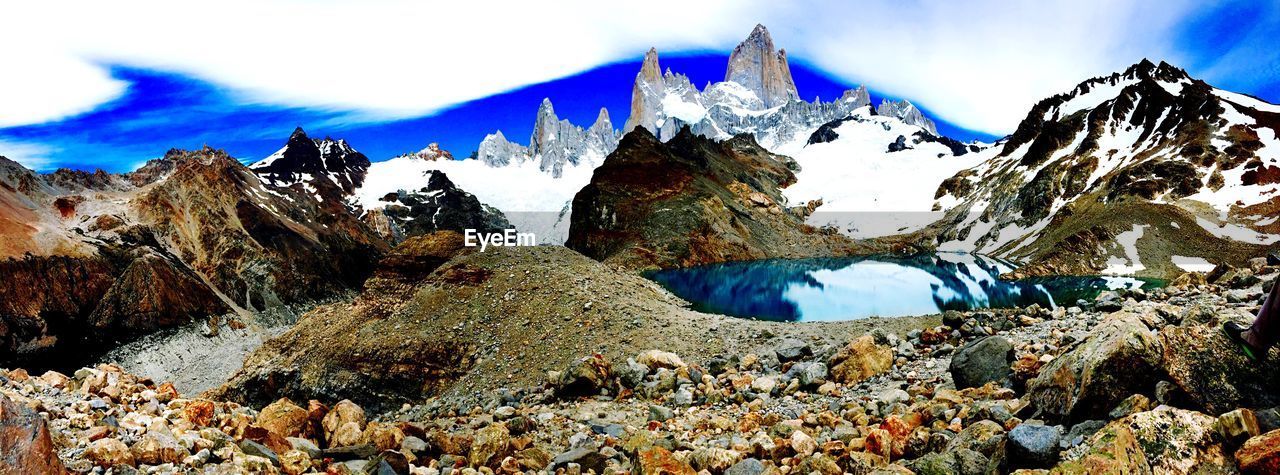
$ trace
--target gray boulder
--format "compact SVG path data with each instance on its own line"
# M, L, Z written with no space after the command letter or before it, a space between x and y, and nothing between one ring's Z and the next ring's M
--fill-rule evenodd
M1011 373L1010 364L1013 359L1013 346L1007 339L997 336L991 336L974 340L960 347L952 358L950 366L950 372L957 388L962 389L981 386L989 382L1001 383L1008 380Z

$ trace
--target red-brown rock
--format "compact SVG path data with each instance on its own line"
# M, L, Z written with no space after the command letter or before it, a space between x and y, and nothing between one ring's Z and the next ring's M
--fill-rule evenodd
M34 411L0 395L0 473L27 474L59 474L67 472L58 457L44 418Z

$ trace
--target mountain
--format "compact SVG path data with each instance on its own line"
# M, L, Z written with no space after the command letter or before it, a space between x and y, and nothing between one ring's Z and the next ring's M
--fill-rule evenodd
M882 100L881 104L875 109L878 115L898 118L907 124L917 126L935 136L939 135L933 121L924 116L922 112L907 100L896 101Z
M284 304L322 299L358 287L387 246L341 206L331 208L301 185L274 186L222 151L207 148L199 151L174 150L127 175L62 171L41 175L0 158L0 233L4 234L0 271L6 277L0 285L0 359L56 362L65 358L83 358L112 341L229 312L241 314Z
M407 237L439 230L497 231L509 227L501 213L483 204L437 171L406 177L410 186L394 188L369 204L360 201L361 193L382 177L364 156L344 140L310 138L297 128L278 152L248 167L220 150L209 148L193 151L173 150L128 174L91 173L63 170L41 175L0 156L0 274L0 360L54 361L87 357L108 343L206 318L251 318L259 312L328 299L360 288L384 252ZM403 159L417 162L452 161L449 152L432 145Z
M1223 262L1238 265L1280 242L1280 225L1274 217L1280 205L1280 141L1280 106L1216 88L1171 65L1144 60L1121 72L1086 80L1072 90L1038 102L990 160L957 173L938 187L936 207L947 211L946 218L934 228L939 248L979 252L1026 261L1018 275L1124 273L1162 277Z
M617 146L618 134L613 128L607 110L602 108L594 124L586 130L566 120L558 119L550 98L544 98L537 112L534 128L527 147L510 142L499 131L486 137L478 147L477 156L484 164L496 167L520 164L531 161L537 164L539 170L550 174L556 178L563 177L566 167L586 166L593 168L610 152Z
M781 106L800 98L789 69L785 50L775 50L772 39L767 29L758 23L746 40L739 44L731 53L724 81L739 84L755 94L766 108Z
M625 136L619 146L595 172L590 183L574 197L568 247L607 264L638 269L680 267L735 260L848 254L861 249L850 239L805 225L804 219L812 208L788 208L779 191L795 182L795 161L763 149L746 133L721 142L695 134L686 126L665 144L646 129L637 128Z
M991 158L995 151L986 144L966 144L933 134L926 129L892 116L879 114L867 105L845 117L824 124L805 137L797 137L770 150L794 158L799 166L796 183L782 191L791 204L821 203L807 219L810 225L835 228L847 236L857 238L879 238L909 233L926 227L942 218L943 214L934 210L936 187L959 171L975 166Z
M750 134L768 151L795 158L797 183L782 192L789 203L816 209L807 219L808 224L836 229L853 238L877 238L908 233L925 227L943 216L933 211L933 188L957 172L981 162L983 154L964 155L987 150L986 144L966 144L938 135L935 124L909 101L883 101L879 107L871 108L871 98L865 86L847 90L833 102L799 100L784 50L776 50L767 28L759 25L732 52L724 80L699 90L683 75L671 71L661 72L657 50L649 50L633 83L631 113L624 131L646 128L663 141L669 140L687 125L694 134L724 141L738 134Z
M380 207L366 210L361 219L391 243L398 243L410 236L423 235L442 230L463 231L470 229L483 233L499 232L512 227L500 211L482 203L473 195L457 187L442 171L425 171L421 178L426 181L421 188L389 192L380 199ZM415 159L426 160L420 153Z
M389 193L421 186L430 173L443 173L460 188L470 191L494 213L502 214L503 221L524 232L534 233L543 244L562 244L567 236L569 204L574 194L590 180L591 173L617 145L619 136L606 109L601 109L595 122L589 127L583 128L557 116L551 99L542 100L535 117L534 128L527 145L512 142L500 131L487 135L479 145L475 159L460 160L446 159L421 160L408 155L373 164L370 169L368 183L357 192L357 202L366 209L376 209Z
M669 71L661 73L656 48L648 52L633 85L630 116L623 130L628 132L640 126L648 129L661 140L669 140L686 124L696 134L722 140L740 133L751 133L767 149L789 141L798 136L805 136L824 123L845 117L855 110L871 103L865 87L849 90L834 102L807 102L799 100L783 52L762 51L761 47L773 48L767 31L761 26L756 29L749 38L737 47L726 70L726 81L712 84L701 90L692 85L687 76Z
M279 150L266 158L251 165L252 171L274 186L290 186L297 183L312 187L320 192L331 193L335 191L328 185L335 187L340 195L348 195L361 186L370 163L367 157L354 149L344 140L335 140L328 137L321 139L310 139L300 127L295 129L284 146Z

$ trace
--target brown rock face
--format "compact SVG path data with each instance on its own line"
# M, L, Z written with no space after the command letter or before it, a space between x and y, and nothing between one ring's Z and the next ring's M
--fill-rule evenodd
M779 190L794 183L794 160L765 151L747 135L720 142L693 135L687 127L665 144L657 140L647 129L637 128L625 136L618 147L595 172L591 182L575 196L569 238L565 245L595 259L631 268L679 267L734 260L850 254L857 249L855 242L833 233L825 233L804 224L801 215L779 205L785 202Z
M242 307L257 310L277 305L328 297L360 286L388 245L350 212L339 197L362 176L360 163L342 165L354 178L340 183L314 182L315 194L301 184L275 187L223 152L208 148L197 151L171 151L128 176L63 171L43 176L0 158L0 276L0 356L0 360L31 360L37 365L63 365L63 359L88 358L105 343Z
M99 301L112 285L114 271L110 262L103 258L58 256L34 257L0 260L0 306L0 354L24 356L36 354L57 344L60 336L74 341L88 330L87 320Z
M361 284L387 245L336 200L317 201L299 185L272 191L293 198L289 201L268 192L267 186L247 168L221 151L207 149L196 152L180 153L172 157L179 162L170 176L135 202L141 216L152 222L157 241L172 243L176 255L207 278L219 290L249 308L260 309L280 303L323 297ZM337 190L317 190L320 196L341 193Z
M58 474L67 473L59 459L44 418L32 410L0 395L0 473L25 474Z
M180 264L156 254L146 254L130 263L99 302L88 320L95 329L109 331L113 334L126 335L179 325L198 317L219 314L227 310L226 306L197 276Z

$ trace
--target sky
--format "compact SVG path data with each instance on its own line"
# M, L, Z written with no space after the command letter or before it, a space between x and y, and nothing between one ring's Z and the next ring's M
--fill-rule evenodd
M958 138L988 140L1009 133L1037 100L1069 89L1085 78L1117 71L1141 59L1166 60L1219 87L1280 103L1280 6L1271 1L946 1L942 0L629 2L469 2L445 5L404 1L230 0L204 5L146 0L115 2L18 2L0 7L0 43L23 46L0 50L0 153L43 172L58 167L127 171L171 148L220 147L247 161L269 155L300 125L313 135L345 138L375 161L438 142L458 156L467 156L487 133L501 129L513 141L527 142L539 101L549 96L560 116L587 127L604 106L618 129L625 123L632 80L648 47L659 48L663 67L688 74L697 86L722 79L728 52L759 22L768 25L777 46L786 48L801 97L831 99L847 88L864 83L876 98L907 98L939 122L942 133Z

